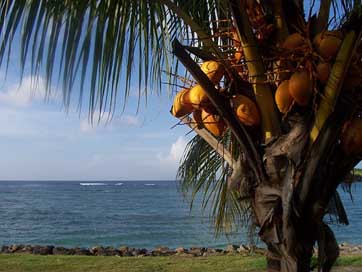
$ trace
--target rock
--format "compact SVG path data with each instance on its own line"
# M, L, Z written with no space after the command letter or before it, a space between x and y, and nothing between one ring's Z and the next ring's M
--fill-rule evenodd
M159 246L161 247L156 247L152 252L152 256L167 256L174 255L175 253L175 251L173 251L169 248L164 246Z
M32 253L38 255L48 255L53 254L53 252L54 246L42 246L36 245L31 247L32 249Z
M0 249L0 253L10 253L9 248L9 246L3 245Z
M76 247L78 248L74 248L74 253L72 254L77 255L92 255L89 249L84 248L80 248Z
M249 253L251 250L249 246L242 244L241 244L239 248L236 250L240 253Z
M121 246L119 249L119 252L121 256L133 256L132 253L133 249L128 248L130 247L125 246Z
M351 251L355 252L360 250L358 246L355 246L351 248Z
M204 252L206 252L207 249L205 248L195 247L191 247L189 250L189 254L191 254L195 256L202 256Z
M20 248L16 249L17 250L14 252L18 253L26 254L30 254L34 253L32 251L32 247L34 246L29 245L25 245Z
M187 251L184 247L178 247L178 249L177 247L175 251L177 255L184 253L188 252Z
M53 255L74 255L74 250L72 249L61 247L54 247L53 250Z
M25 246L23 245L13 244L9 246L9 251L10 253L14 253L20 250Z
M148 255L148 250L144 248L141 249L137 248L138 249L134 249L132 252L132 256L140 256L140 255L144 256Z
M238 246L234 245L228 245L226 249L227 252L230 253L236 253L238 248L240 248Z
M92 255L97 255L98 252L101 247L99 246L94 246L89 249L89 250Z
M115 256L120 255L120 251L112 247L104 247L96 246L91 248L90 251L91 254L97 256Z
M209 257L210 256L219 256L224 254L224 250L220 249L210 248L208 248L205 253L207 253Z

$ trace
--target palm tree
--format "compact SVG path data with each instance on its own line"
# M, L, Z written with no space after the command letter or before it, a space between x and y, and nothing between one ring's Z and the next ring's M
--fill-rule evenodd
M185 89L176 98L171 112L197 133L188 145L178 172L182 190L193 198L200 193L204 196L203 207L211 204L217 230L227 230L249 224L258 226L260 238L267 244L268 271L309 271L314 243L318 243L318 263L321 271L329 271L338 256L338 247L332 231L322 220L326 214L334 215L340 223L349 223L336 189L340 183L345 182L353 167L360 161L362 152L361 127L361 22L361 2L356 0L325 0L321 1L283 0L231 0L227 1L199 0L127 0L111 1L101 0L57 1L7 0L0 3L0 65L7 66L16 36L21 37L20 60L23 67L30 61L33 76L45 75L48 93L56 77L62 83L64 104L68 106L77 88L81 104L85 95L89 96L89 113L111 111L116 108L118 94L129 95L131 81L137 80L139 87L159 91L164 81L176 91L180 85ZM197 62L209 63L214 68L200 67ZM90 78L89 88L83 83ZM180 68L180 61L186 69ZM200 103L193 102L195 97Z

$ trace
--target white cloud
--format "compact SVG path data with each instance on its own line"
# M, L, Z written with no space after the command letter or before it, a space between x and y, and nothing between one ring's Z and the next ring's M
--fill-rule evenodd
M176 142L175 142L171 145L169 153L166 156L161 153L159 153L157 157L162 164L169 165L178 166L184 151L187 144L185 137L181 136L177 138Z
M30 76L28 76L23 78L21 85L13 84L7 87L0 91L0 102L9 106L26 107L30 105L33 101L38 100L42 100L47 99L51 100L55 98L55 96L47 97L48 94L46 93L45 80L40 77L36 79ZM56 93L53 90L52 94Z
M94 133L100 129L105 130L110 130L112 131L118 128L123 127L133 127L141 125L141 121L139 117L134 115L124 115L120 117L113 117L111 120L109 112L102 113L93 113L93 122L87 118L83 119L80 123L80 131L84 133Z

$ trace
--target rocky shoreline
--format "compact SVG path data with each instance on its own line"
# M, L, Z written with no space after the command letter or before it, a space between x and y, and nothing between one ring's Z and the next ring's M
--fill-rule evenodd
M24 254L47 255L61 255L106 256L124 256L128 257L163 256L204 257L211 256L233 255L238 254L246 256L253 254L265 254L265 249L253 246L243 245L238 246L232 245L227 246L226 249L207 248L199 247L185 248L181 247L173 249L163 246L157 247L151 250L143 248L135 248L124 246L118 248L110 247L95 246L90 248L82 248L78 247L72 248L37 245L28 245L15 244L11 245L3 245L0 249L0 254ZM362 245L354 245L343 243L339 245L341 255L362 255Z

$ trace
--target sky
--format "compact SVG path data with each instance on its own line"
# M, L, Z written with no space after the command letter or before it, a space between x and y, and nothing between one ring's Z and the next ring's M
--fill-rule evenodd
M78 107L78 99L71 104L68 111L64 110L59 90L54 87L53 95L45 102L45 94L44 79L40 77L37 91L32 91L32 76L26 72L20 84L19 60L17 50L13 50L6 76L4 67L0 68L0 151L0 180L171 180L175 179L178 166L185 147L192 134L186 135L191 131L184 126L174 126L179 121L169 113L172 102L172 98L165 91L162 96L154 94L148 96L147 106L143 98L138 114L136 110L138 88L135 83L125 111L117 110L112 120L107 122L107 113L101 116L99 124L89 122L86 106L79 112Z
M32 92L32 78L29 72L29 67L25 67L25 73L21 84L20 79L19 37L15 35L14 40L14 46L9 63L9 68L6 75L4 65L0 69L0 180L171 180L175 179L179 162L188 141L193 135L186 126L174 126L179 121L169 113L172 102L171 96L165 91L160 95L150 94L146 105L144 98L137 113L138 89L136 82L131 87L132 91L124 114L120 109L116 110L114 118L108 122L106 113L100 117L100 123L90 124L85 106L79 113L77 99L70 106L68 112L64 109L59 89L52 86L54 96L45 101L44 79L40 77L37 92Z

